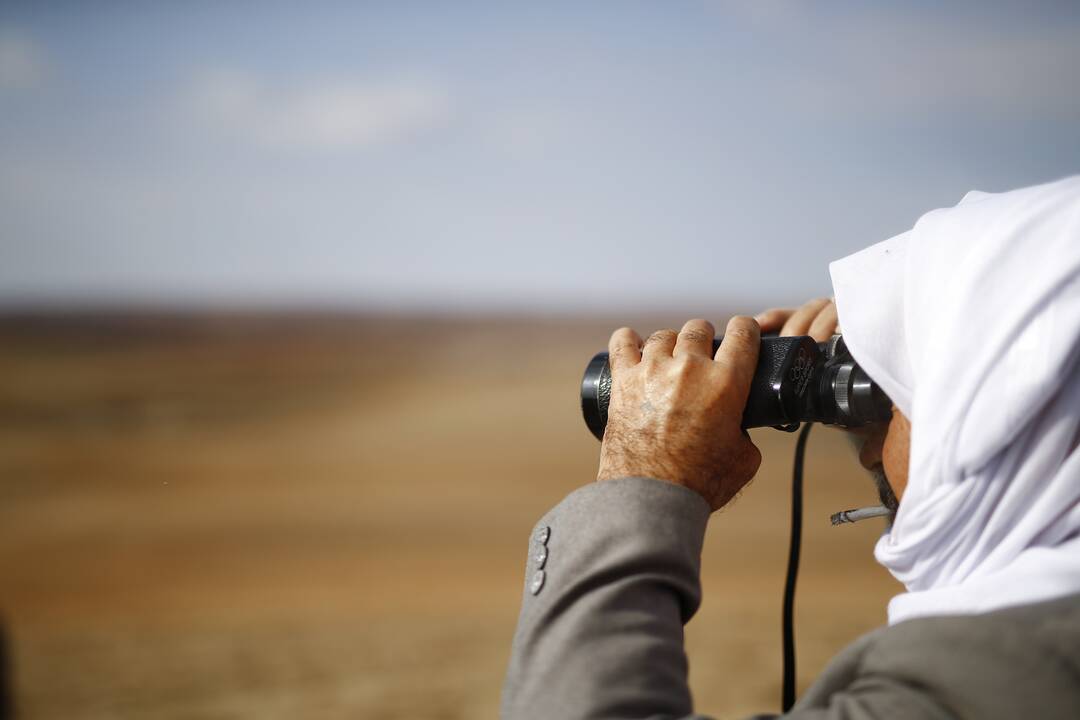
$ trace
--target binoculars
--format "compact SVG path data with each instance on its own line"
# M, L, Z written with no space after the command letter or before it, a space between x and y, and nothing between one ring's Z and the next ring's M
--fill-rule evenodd
M757 364L742 419L742 428L772 427L790 432L796 430L802 422L817 422L848 427L856 427L887 420L891 417L891 401L854 360L840 335L834 335L829 341L820 344L808 336L780 337L762 336ZM612 381L607 351L595 355L586 367L581 387L581 405L586 425L595 437L602 440L606 424ZM722 338L713 341L714 355Z

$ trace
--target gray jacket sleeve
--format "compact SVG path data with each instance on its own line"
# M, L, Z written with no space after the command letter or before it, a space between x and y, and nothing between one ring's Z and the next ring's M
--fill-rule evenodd
M591 484L573 493L540 520L530 539L522 606L503 692L501 714L504 720L596 718L654 719L695 718L687 680L688 665L683 646L683 627L701 604L700 556L710 508L699 495L682 487L649 478L627 478ZM861 673L873 634L851 646L837 658L791 713L792 718L823 720L890 718L941 718L951 716L914 684L885 671Z
M686 488L648 478L630 478L592 483L571 494L537 524L530 541L523 601L503 695L502 718L672 718L688 716L692 711L683 641L683 626L698 609L701 598L699 574L701 549L710 508L701 496Z

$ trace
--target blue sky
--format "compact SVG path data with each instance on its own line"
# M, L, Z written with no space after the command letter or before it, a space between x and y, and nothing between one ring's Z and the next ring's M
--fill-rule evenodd
M968 189L1001 190L1080 172L1080 7L1073 3L857 3L739 2L669 3L6 3L0 7L0 304L336 305L427 310L599 312L658 309L700 313L735 306L748 309L829 293L827 261L906 229L926 210L955 203Z

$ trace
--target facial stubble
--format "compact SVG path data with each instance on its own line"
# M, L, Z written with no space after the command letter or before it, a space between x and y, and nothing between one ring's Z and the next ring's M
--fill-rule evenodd
M878 464L871 472L881 503L895 515L898 509L898 500L892 487L889 482L882 466Z

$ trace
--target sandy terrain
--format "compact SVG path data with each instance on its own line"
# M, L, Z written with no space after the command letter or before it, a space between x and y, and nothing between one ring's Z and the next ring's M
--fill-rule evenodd
M399 318L222 316L213 318L50 321L0 320L0 610L6 630L16 705L21 718L493 718L516 616L529 528L545 510L594 474L598 446L580 422L576 388L585 361L605 343L609 322L423 321ZM773 431L755 432L766 459L761 473L741 499L713 519L705 553L705 605L686 631L698 709L724 718L778 706L780 596L786 552L792 436ZM811 680L835 650L884 619L884 603L898 588L872 561L871 548L882 524L829 528L828 513L872 501L873 491L839 433L821 429L810 439L806 531L797 621L802 685Z

